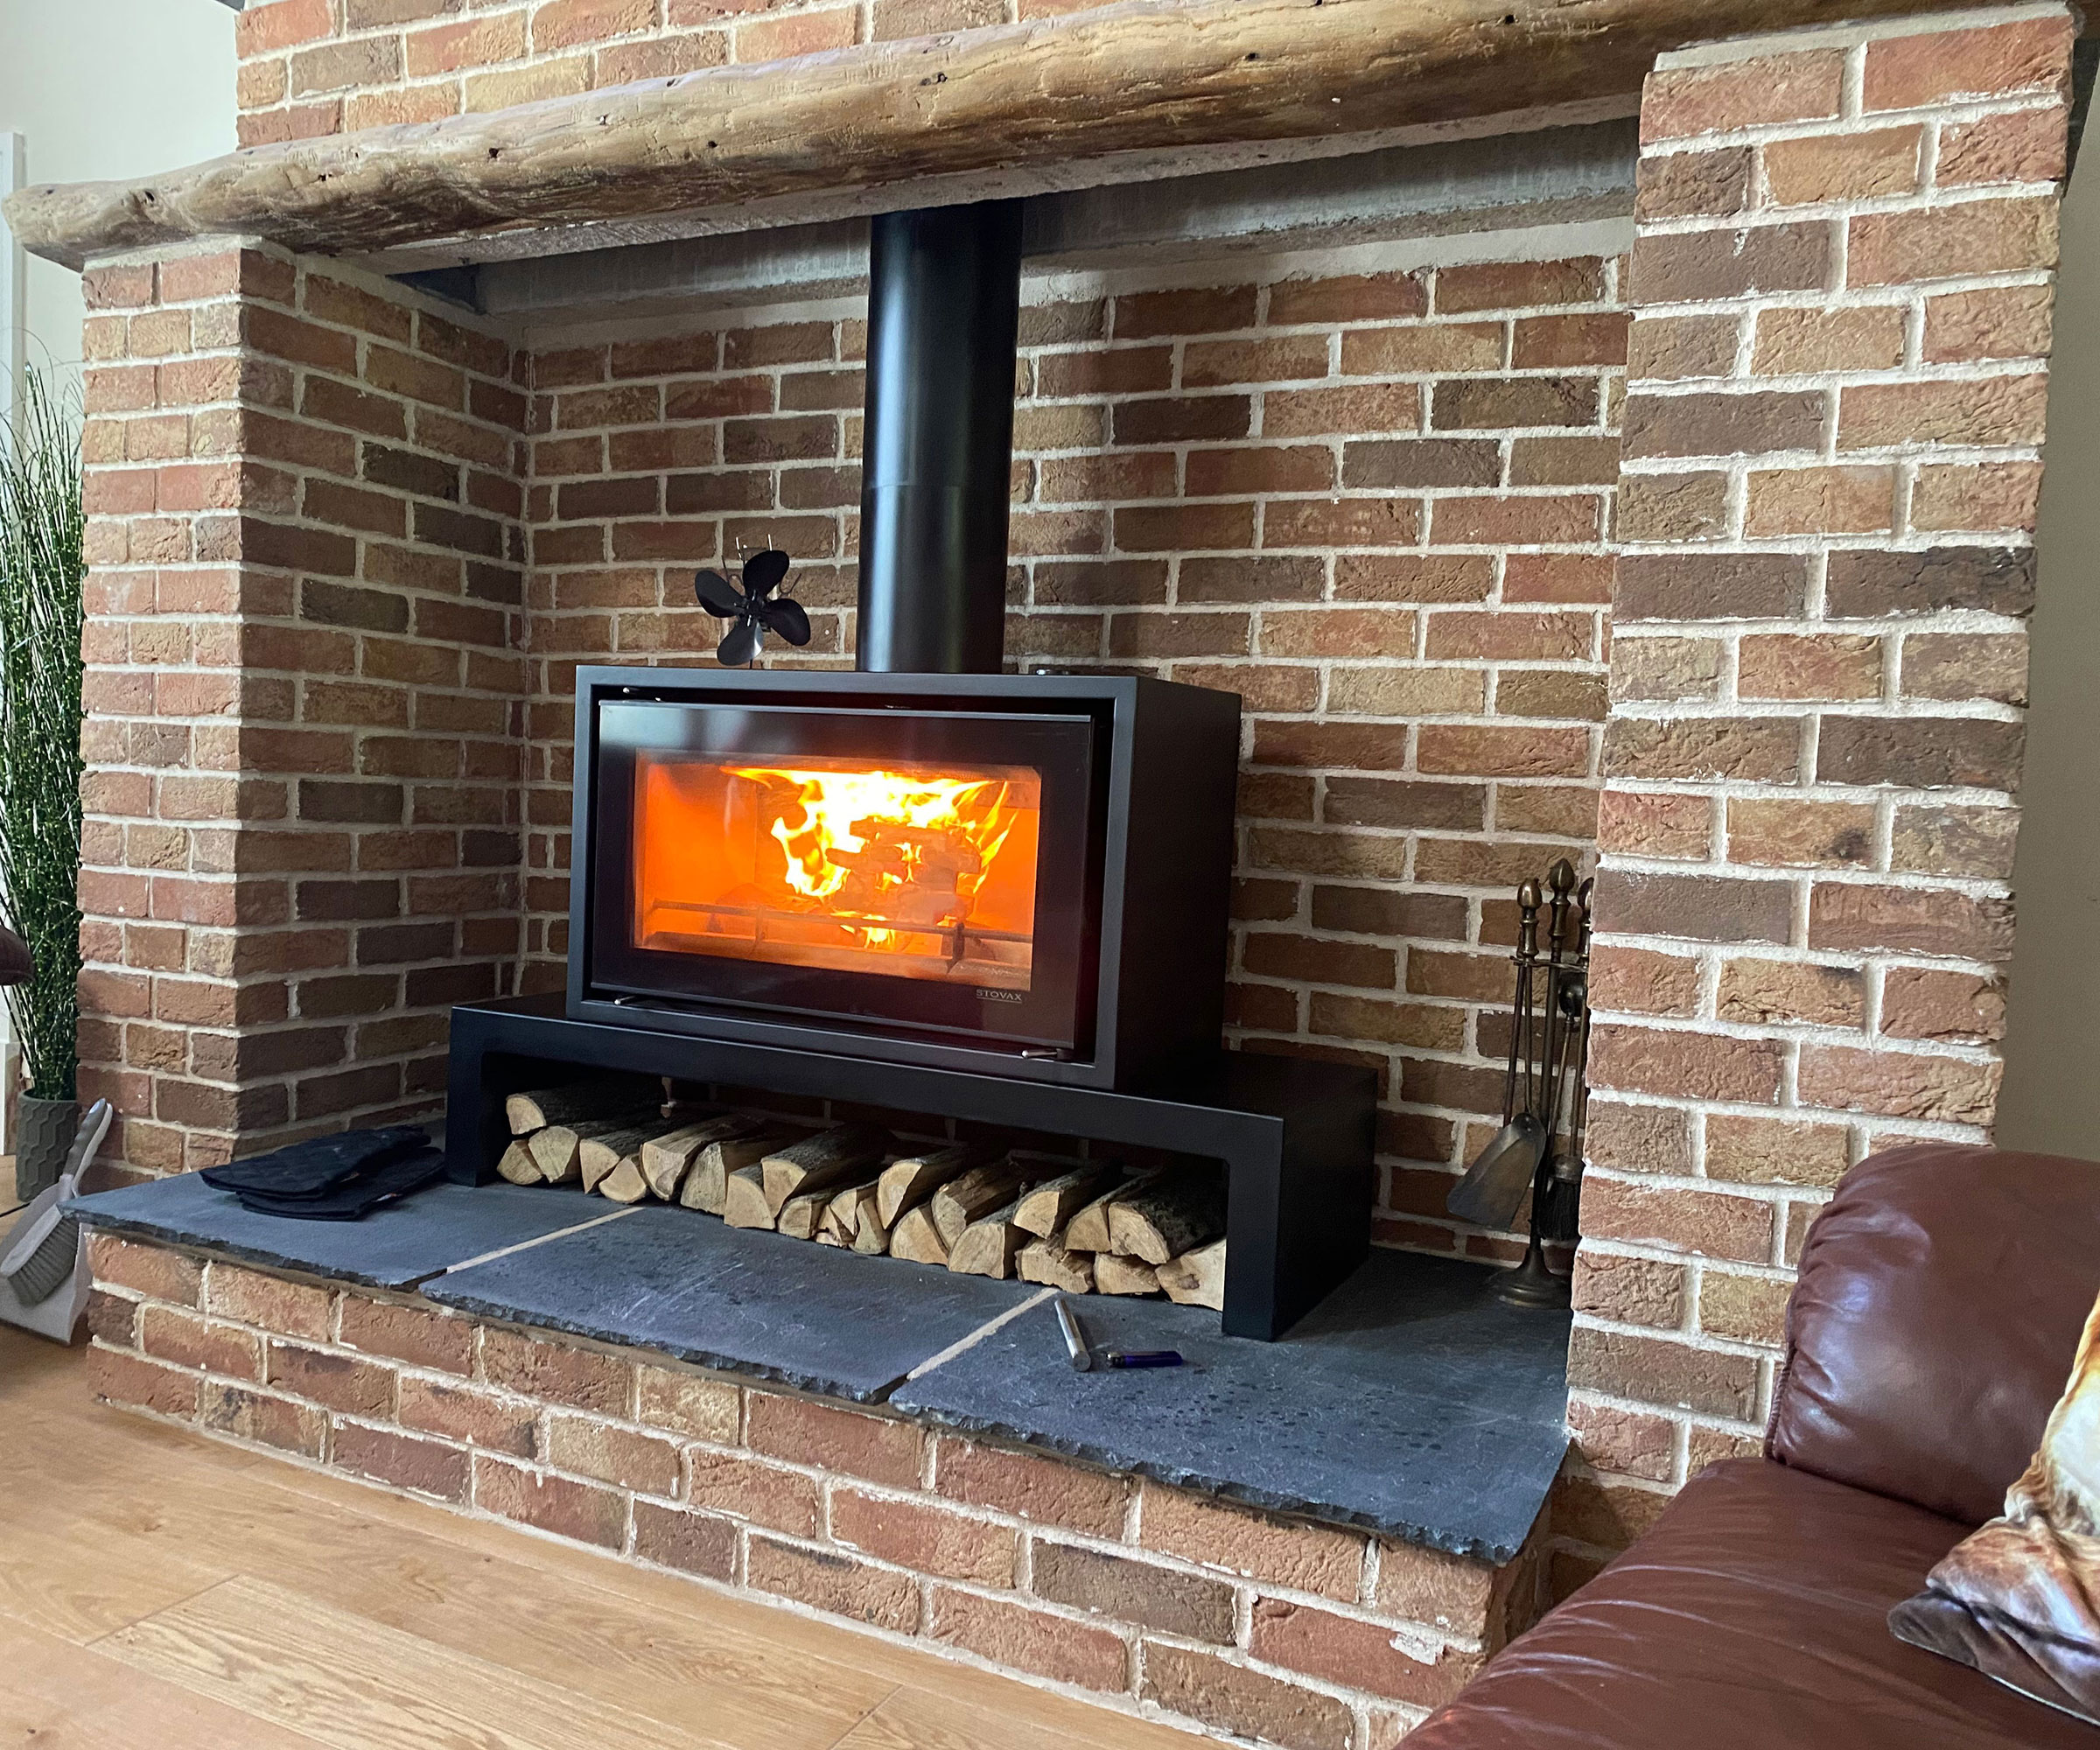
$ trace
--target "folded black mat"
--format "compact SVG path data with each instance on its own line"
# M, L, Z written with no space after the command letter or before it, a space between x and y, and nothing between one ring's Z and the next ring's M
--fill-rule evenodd
M238 1194L242 1207L255 1214L304 1220L350 1221L360 1219L374 1208L417 1191L443 1176L445 1160L442 1151L427 1147L419 1152L360 1174L335 1190L318 1195L285 1198L252 1190Z
M260 1194L279 1200L326 1196L343 1188L354 1180L430 1148L430 1137L421 1126L402 1126L347 1131L290 1144L270 1153L204 1170L200 1177L212 1186L242 1194Z

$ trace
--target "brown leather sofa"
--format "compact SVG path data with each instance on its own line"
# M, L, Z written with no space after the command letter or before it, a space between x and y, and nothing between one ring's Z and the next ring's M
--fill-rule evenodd
M1896 1642L1884 1619L1954 1544L2000 1508L2005 1490L2025 1467L2066 1381L2083 1323L2100 1290L2100 1164L1933 1144L1878 1155L1849 1173L1809 1236L1788 1318L1788 1341L1762 1457L1714 1465L1684 1488L1647 1536L1494 1658L1466 1692L1407 1737L1408 1750L2100 1750L2100 1732L1957 1664Z

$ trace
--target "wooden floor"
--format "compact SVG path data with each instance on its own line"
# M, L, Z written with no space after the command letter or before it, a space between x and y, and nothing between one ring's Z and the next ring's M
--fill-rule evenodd
M285 1465L109 1411L89 1402L79 1355L0 1326L0 1745L51 1750L247 1750L247 1746L336 1746L346 1750L663 1750L724 1746L729 1750L1187 1750L1189 1737L823 1624Z

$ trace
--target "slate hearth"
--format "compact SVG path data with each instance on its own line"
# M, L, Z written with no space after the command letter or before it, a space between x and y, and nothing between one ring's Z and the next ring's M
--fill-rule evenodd
M1378 1532L1434 1550L1501 1563L1516 1555L1544 1503L1564 1452L1566 1314L1514 1310L1487 1296L1488 1267L1380 1250L1280 1342L1225 1336L1206 1310L1093 1296L1081 1307L1099 1346L1180 1348L1183 1369L1077 1375L1066 1360L1045 1291L894 1262L872 1270L869 1260L662 1207L617 1211L570 1189L438 1186L356 1224L304 1222L248 1214L232 1196L186 1174L80 1200L73 1206L89 1227L325 1278L406 1291L479 1318L555 1331L848 1400L1257 1506Z

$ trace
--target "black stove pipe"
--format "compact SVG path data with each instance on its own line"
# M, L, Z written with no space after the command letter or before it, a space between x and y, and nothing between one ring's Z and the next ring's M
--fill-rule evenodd
M865 672L998 673L1002 663L1021 234L1021 202L1011 200L887 214L872 220L856 666Z

